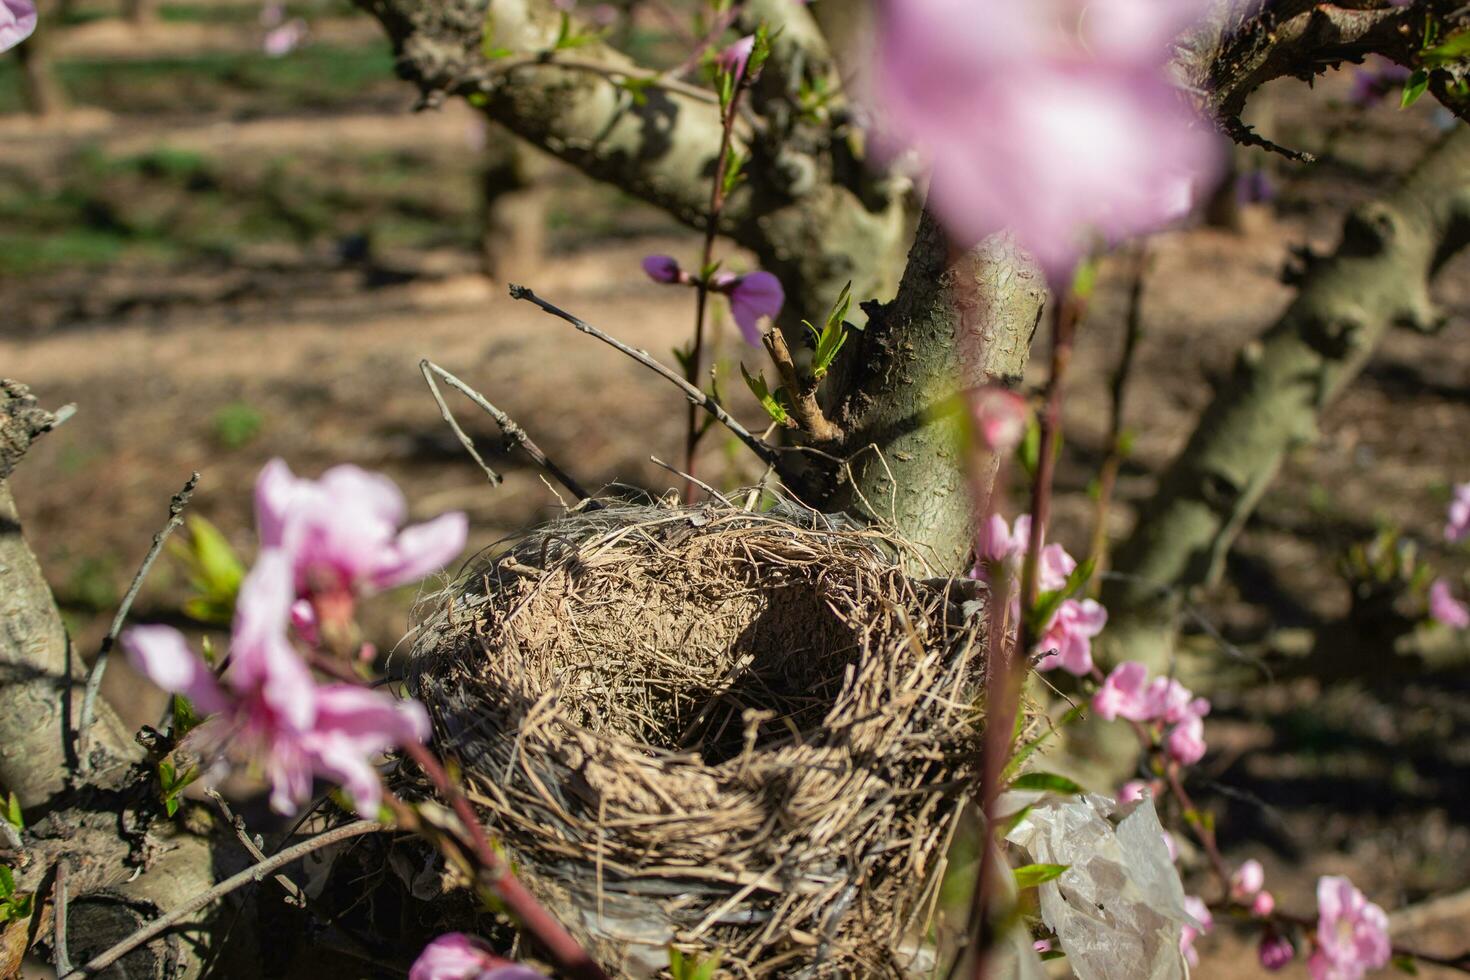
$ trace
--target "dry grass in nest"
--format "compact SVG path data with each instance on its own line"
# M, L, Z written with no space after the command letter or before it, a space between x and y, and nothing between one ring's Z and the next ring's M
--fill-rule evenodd
M512 854L527 885L615 975L652 976L668 964L667 945L720 953L728 976L906 976L935 910L946 848L972 784L984 627L960 608L965 584L912 581L893 560L898 542L792 507L759 514L724 506L693 507L614 505L570 515L516 539L437 598L417 637L410 684L434 716L436 746L462 763L473 800Z

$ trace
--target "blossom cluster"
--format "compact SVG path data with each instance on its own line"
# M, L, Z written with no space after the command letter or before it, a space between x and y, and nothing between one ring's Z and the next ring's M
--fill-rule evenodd
M1092 672L1091 640L1100 633L1107 621L1107 612L1096 600L1067 598L1062 601L1041 632L1036 649L1046 654L1036 665L1041 672L1060 668L1079 677ZM995 584L1003 580L1009 582L1013 621L1019 613L1019 573L1028 551L1031 528L1031 515L1019 515L1009 527L1000 515L992 515L977 534L976 563L972 576ZM1060 544L1043 545L1038 561L1038 585L1042 593L1064 589L1078 563Z
M421 705L352 683L318 683L290 635L293 619L299 628L296 638L314 647L322 621L336 624L352 616L356 598L436 572L463 549L468 525L462 513L400 530L406 509L401 493L389 479L348 466L336 467L317 481L297 479L279 459L265 466L256 484L256 509L261 551L238 592L227 661L222 675L190 648L182 632L167 626L138 626L127 631L121 639L134 667L162 688L189 698L198 709L214 716L186 736L192 750L216 766L229 758L257 766L271 786L271 807L282 813L292 813L309 800L314 776L342 785L363 815L375 815L382 793L373 759L394 746L428 737L428 718Z
M1114 668L1092 698L1092 708L1099 717L1109 721L1119 718L1141 723L1157 725L1166 730L1163 743L1166 755L1184 765L1192 765L1204 756L1205 750L1203 719L1211 710L1208 700L1194 695L1175 679L1161 676L1149 680L1147 666L1137 661L1125 661Z
M1153 230L1188 211L1195 188L1218 168L1217 140L1184 106L1166 71L1172 40L1205 11L1209 0L907 0L879 4L881 44L869 93L888 138L921 154L931 170L929 203L957 237L970 242L1007 227L1038 260L1054 282L1062 281L1096 239L1110 241Z

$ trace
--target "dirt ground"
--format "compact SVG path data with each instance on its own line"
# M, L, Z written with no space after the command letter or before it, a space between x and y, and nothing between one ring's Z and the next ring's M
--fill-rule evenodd
M58 122L0 115L0 374L28 382L46 404L77 403L77 416L40 442L12 481L27 529L83 649L93 649L179 484L196 468L203 477L191 511L216 523L245 556L253 552L249 494L255 471L273 455L308 475L340 461L386 470L405 487L415 518L459 508L470 514L474 549L556 511L559 498L520 454L487 454L506 482L493 489L461 451L422 384L416 362L427 356L476 386L587 485L619 482L662 492L678 482L649 458L677 459L684 409L675 391L628 360L509 296L479 272L476 167L483 130L464 106L414 116L411 92L391 77L382 45L364 21L322 19L303 67L265 72L240 44L255 27L163 23L136 37L111 24L82 24L56 45L79 108ZM1200 796L1216 809L1230 858L1259 857L1281 905L1309 911L1316 875L1345 872L1389 910L1470 886L1470 655L1429 629L1423 641L1450 649L1444 669L1408 677L1363 676L1340 683L1257 677L1219 695L1207 729L1213 750L1198 770ZM1439 535L1450 482L1470 479L1470 265L1461 260L1442 273L1437 293L1452 316L1439 336L1392 334L1364 375L1324 418L1321 440L1293 455L1231 559L1227 581L1200 599L1201 612L1233 643L1259 654L1279 653L1345 615L1350 595L1336 561L1347 547L1393 525L1444 572L1464 572L1467 554L1446 549ZM1342 80L1281 90L1269 134L1323 156L1310 168L1256 155L1280 192L1272 204L1250 209L1241 231L1199 227L1156 237L1144 301L1145 334L1126 412L1137 437L1109 526L1122 535L1243 343L1270 324L1292 294L1278 279L1293 244L1332 245L1344 212L1408 169L1437 134L1432 108L1351 110ZM537 292L660 357L689 335L691 297L644 281L637 260L652 251L691 256L698 242L662 215L549 167L545 258L519 271ZM1075 360L1058 515L1058 537L1084 551L1108 405L1107 382L1122 336L1127 278L1109 265ZM1254 977L1254 954L1225 927L1201 941L1203 977ZM163 560L134 610L137 620L181 622L182 572ZM754 463L715 439L701 474L717 486L737 486L759 475ZM369 629L385 649L402 633L411 593L375 601ZM1404 938L1448 954L1470 944L1464 912ZM107 680L137 723L155 720L157 705L119 668ZM454 403L482 447L499 447L492 425ZM725 330L723 356L758 362ZM310 65L327 65L340 75L314 78Z

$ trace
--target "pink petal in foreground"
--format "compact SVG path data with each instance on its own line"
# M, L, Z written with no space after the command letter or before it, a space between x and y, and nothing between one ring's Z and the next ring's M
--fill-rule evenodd
M226 699L209 666L188 645L182 633L169 626L153 625L132 627L122 634L121 641L132 666L163 690L185 696L202 712L214 714L226 706Z
M33 33L37 25L37 11L35 5L29 0L0 0L0 52L16 47Z
M1437 579L1430 585L1428 602L1430 616L1442 624L1453 629L1470 629L1470 608L1454 598L1449 583L1443 579Z
M464 550L468 534L468 518L463 512L451 512L421 524L411 526L400 532L392 546L381 553L377 565L370 574L369 580L374 589L386 589L418 580L441 570Z
M472 980L492 965L494 959L489 946L477 939L462 933L448 933L435 939L424 948L410 969L409 980Z

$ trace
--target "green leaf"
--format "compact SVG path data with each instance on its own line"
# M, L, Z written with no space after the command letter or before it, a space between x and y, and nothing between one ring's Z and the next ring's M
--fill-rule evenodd
M773 421L784 426L789 426L793 424L791 419L785 408L778 399L779 390L774 394L770 391L764 379L763 374L751 375L746 369L742 362L740 369L746 383L759 402Z
M1016 449L1017 461L1030 479L1034 481L1036 477L1039 465L1041 435L1039 422L1034 415L1028 421L1026 432Z
M1068 870L1069 865L1039 863L1024 865L1013 870L1017 888L1023 890L1057 878Z
M225 624L232 620L235 600L245 573L245 567L224 535L205 518L191 515L187 520L187 543L176 537L170 546L171 554L183 564L195 594L185 602L185 612L192 617L206 623Z
M1053 949L1038 954L1042 961L1047 961L1062 958L1067 955L1063 950Z
M1392 964L1394 968L1404 973L1417 976L1419 972L1417 963L1411 955L1407 954L1398 954L1392 958Z
M175 741L182 738L199 725L203 721L190 700L180 694L173 694L171 709L173 724L170 734Z
M646 105L648 91L656 86L656 80L651 77L623 77L616 83L630 94L636 107Z
M693 354L692 347L688 348L673 348L672 352L677 362L681 367L686 378L690 375L693 363Z
M1421 50L1420 57L1425 64L1431 67L1437 67L1461 60L1470 55L1470 31L1461 31L1450 35L1441 43Z
M1421 68L1415 70L1407 80L1402 94L1400 108L1407 108L1415 103L1426 91L1430 75L1426 69Z
M767 23L762 21L758 26L755 32L751 55L747 61L745 79L747 83L755 79L759 74L763 66L771 55L771 36Z
M1076 269L1071 286L1072 295L1080 300L1086 300L1090 298L1095 288L1098 272L1098 261L1093 258L1088 258L1081 261Z
M743 177L742 170L747 158L732 145L727 151L722 189L725 195L730 194Z
M1028 805L1005 820L1001 827L1001 831L997 836L1002 840L1008 837L1015 828L1033 809L1032 805Z
M1080 794L1084 792L1081 786L1061 775L1042 771L1034 771L1023 774L1015 779L1008 787L1012 790L1034 790L1069 795Z
M25 830L24 819L20 802L15 793L11 790L7 796L3 818L18 830Z
M1007 763L1002 774L1002 781L1008 779L1019 770L1028 757L1035 752L1055 733L1080 718L1086 707L1080 704L1072 707L1062 716L1054 726L1049 726L1038 734L1035 738L1021 747Z
M14 894L14 878L12 870L8 867L4 865L0 865L0 899L9 898Z
M851 280L844 287L827 316L823 329L819 331L807 321L802 321L812 335L814 342L814 354L811 373L816 380L821 380L828 372L831 365L847 340L847 327L845 320L851 304Z

